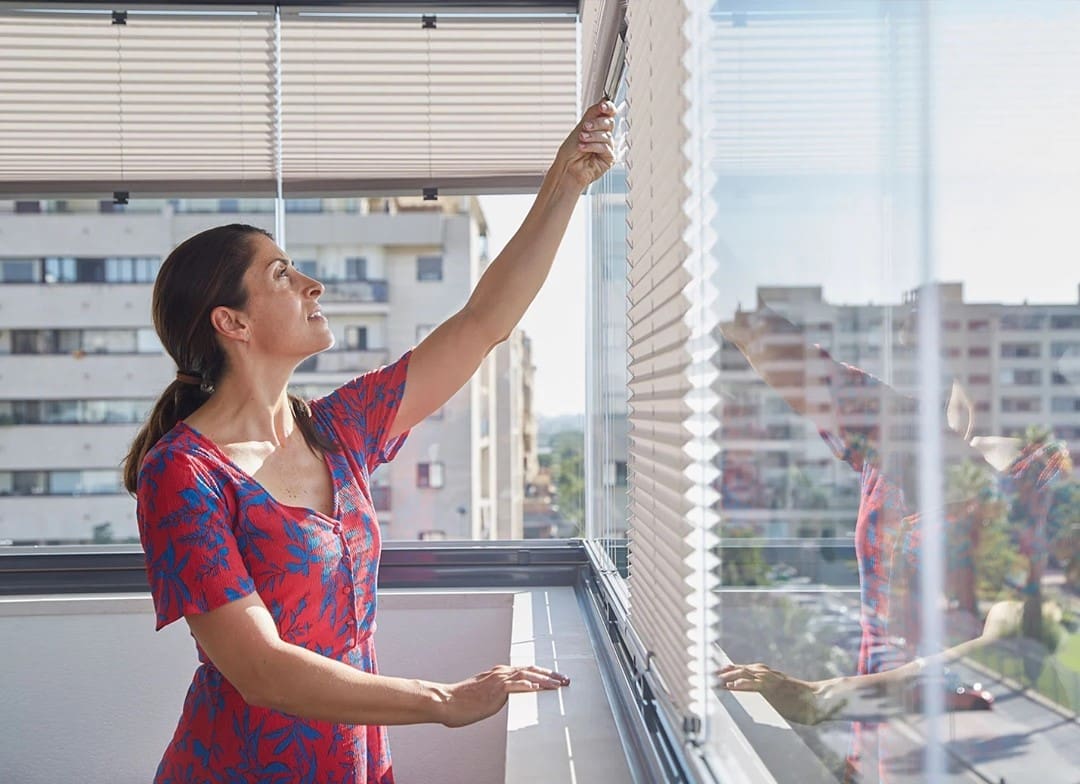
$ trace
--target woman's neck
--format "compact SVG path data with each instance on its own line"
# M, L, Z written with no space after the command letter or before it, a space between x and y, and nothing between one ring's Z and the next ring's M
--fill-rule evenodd
M295 429L295 421L285 385L257 384L248 379L227 376L218 384L209 399L187 419L188 424L219 444L254 442L268 443L278 446L282 445Z

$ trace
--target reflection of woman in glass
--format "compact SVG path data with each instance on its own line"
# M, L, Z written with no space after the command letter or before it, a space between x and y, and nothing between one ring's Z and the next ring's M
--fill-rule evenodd
M722 329L725 337L737 346L763 380L778 391L797 413L811 420L836 457L847 463L861 477L855 540L860 586L862 635L856 676L813 682L799 680L763 665L731 665L721 670L721 683L729 689L761 691L782 714L796 722L813 723L826 718L873 714L859 695L908 683L924 669L927 652L921 645L920 554L922 536L914 455L891 448L890 439L898 426L911 432L918 423L917 403L860 369L836 361L819 347L804 347L800 353L805 386L794 387L777 377L777 366L790 375L792 351L783 352L783 365L778 364L777 348L802 331L776 313L740 314ZM1024 606L1024 629L1038 635L1041 606L1039 583L1046 554L1045 527L1052 481L1071 468L1067 450L1047 437L1030 439L973 437L973 407L960 384L954 382L946 409L947 430L942 434L942 450L949 478L944 518L947 571L946 590L952 602L946 627L955 646L941 653L947 660L956 658L1020 625L1020 607L1010 602L995 604L982 625L977 600L979 534L984 527L1006 514L1019 526L1019 550L1029 561L1027 580L1019 588L1032 598ZM872 774L858 762L859 747L849 763L850 773ZM806 394L817 383L825 390L820 394Z

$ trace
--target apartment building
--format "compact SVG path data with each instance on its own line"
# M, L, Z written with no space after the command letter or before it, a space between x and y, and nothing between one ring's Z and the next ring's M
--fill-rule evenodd
M121 487L119 465L137 428L175 370L150 325L150 296L157 269L172 247L201 229L231 221L273 228L273 200L183 199L122 204L90 201L28 201L0 203L0 541L25 544L130 541L137 536L133 502ZM294 377L296 391L309 397L322 394L355 375L396 359L464 303L488 261L485 218L475 197L443 198L431 202L420 199L291 199L286 206L286 246L297 267L326 283L321 303L337 338L335 347L302 363ZM373 493L386 539L520 537L527 426L527 339L517 334L487 359L474 380L414 432L394 462L373 474ZM513 460L512 482L497 481L505 460Z
M916 292L895 305L837 304L825 301L821 287L758 287L756 309L736 315L740 319L783 317L759 339L768 344L768 360L755 371L731 342L723 342L720 357L723 406L722 501L725 523L771 537L842 536L853 531L858 494L855 472L835 458L809 419L796 414L786 399L802 399L807 410L824 409L831 402L850 428L875 429L885 452L914 466L919 448L918 412L889 403L876 387L838 384L825 358L806 354L806 346L819 345L834 359L866 371L913 398L918 395L918 349L913 345ZM962 412L959 425L977 436L1024 437L1031 426L1045 428L1070 445L1075 459L1080 453L1080 297L1077 304L1013 304L966 302L961 283L938 284L941 319L940 342L943 389L951 389L954 378L969 398L971 415ZM761 379L768 374L771 387Z

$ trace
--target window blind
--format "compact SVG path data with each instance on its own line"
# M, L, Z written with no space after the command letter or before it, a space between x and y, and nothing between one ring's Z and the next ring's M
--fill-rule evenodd
M422 25L420 18L387 20L363 18L285 16L282 23L284 170L288 190L314 192L334 185L350 191L417 192L424 186L476 192L515 186L535 187L575 120L576 30L572 16L492 19L437 17L433 26Z
M273 5L244 7L180 6L124 12L85 8L54 11L0 7L0 195L104 195L126 190L134 196L273 195L275 188L275 140L280 107L285 195L418 194L426 187L452 192L508 192L535 188L576 117L576 16L562 12L525 16L494 13L447 16L314 14L291 8L281 9L281 49L276 48ZM278 101L277 60L281 63L281 105Z
M42 193L107 194L120 190L184 193L273 193L273 72L268 54L272 41L272 15L269 10L227 15L120 13L84 10L55 13L0 8L0 192L17 195Z
M652 656L651 662L665 686L668 698L690 732L704 715L710 692L708 644L714 612L715 458L716 400L711 388L715 372L710 305L715 297L709 246L708 181L697 162L707 131L700 116L700 77L686 64L700 54L693 30L699 3L682 1L662 4L639 3L629 5L627 74L629 89L628 200L629 464L630 612L632 624Z

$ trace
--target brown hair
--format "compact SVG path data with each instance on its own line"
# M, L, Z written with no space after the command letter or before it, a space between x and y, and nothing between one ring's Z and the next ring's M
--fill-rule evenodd
M271 233L259 228L242 224L231 224L209 229L191 237L175 248L162 265L155 282L152 298L153 323L160 341L181 372L201 378L201 385L176 379L164 390L132 444L124 462L124 485L130 493L136 492L139 471L144 458L162 436L200 407L212 395L214 386L226 369L226 358L210 320L210 312L217 307L244 308L248 295L242 279L251 261L251 238L258 233L272 239ZM315 430L307 403L290 393L289 398L296 423L312 451L337 451L334 443Z

